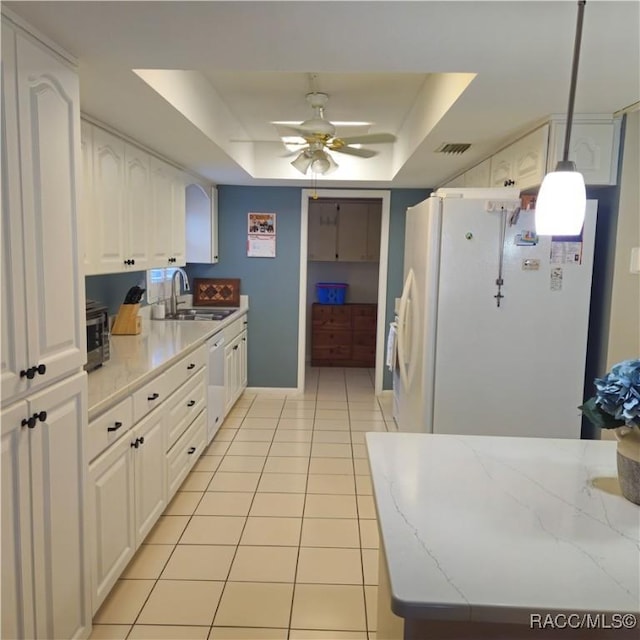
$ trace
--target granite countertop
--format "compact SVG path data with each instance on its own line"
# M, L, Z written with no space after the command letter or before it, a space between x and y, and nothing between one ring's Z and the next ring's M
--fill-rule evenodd
M248 304L243 303L237 311L221 321L185 321L144 319L142 333L134 336L114 335L110 336L110 359L101 367L88 374L88 396L89 420L93 419L172 364L233 322L248 311Z
M399 616L438 620L461 620L529 624L529 613L562 612L640 612L640 508L619 495L616 477L616 442L598 441L396 433L366 433L382 545L386 551L393 611Z

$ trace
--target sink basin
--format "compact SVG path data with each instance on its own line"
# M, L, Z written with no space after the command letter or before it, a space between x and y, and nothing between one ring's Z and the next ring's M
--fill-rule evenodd
M221 309L199 308L193 309L181 309L174 315L169 314L165 316L165 320L182 320L193 321L200 320L219 321L224 319L230 315L236 312L236 309Z

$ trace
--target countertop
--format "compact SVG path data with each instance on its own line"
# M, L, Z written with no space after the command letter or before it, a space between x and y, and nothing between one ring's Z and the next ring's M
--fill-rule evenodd
M247 312L248 305L245 301L236 312L221 321L184 321L143 319L143 333L134 336L110 335L110 359L101 367L88 374L88 394L89 420L93 419L150 379L193 350Z
M392 598L391 607L398 616L437 620L460 620L528 624L530 613L561 612L640 612L640 508L616 493L616 442L531 438L382 433L366 433L382 545L386 553Z

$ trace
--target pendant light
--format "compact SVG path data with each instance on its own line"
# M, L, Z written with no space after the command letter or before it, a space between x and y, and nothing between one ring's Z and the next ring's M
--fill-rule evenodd
M575 163L568 160L570 139L574 108L577 75L581 41L584 11L586 0L578 0L578 12L569 97L563 155L562 160L558 162L555 171L548 173L544 178L537 197L535 214L536 234L541 235L577 235L581 232L584 220L586 205L586 191L583 175L576 170Z

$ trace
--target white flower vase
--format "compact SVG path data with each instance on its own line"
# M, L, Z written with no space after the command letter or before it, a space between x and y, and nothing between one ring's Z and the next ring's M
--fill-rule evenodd
M617 459L618 479L623 496L628 500L640 506L640 428L633 426L624 426L613 430L618 441L617 448Z

